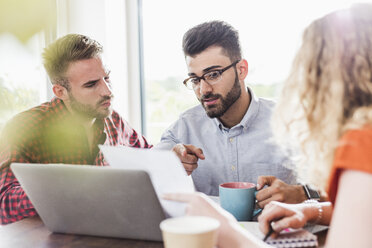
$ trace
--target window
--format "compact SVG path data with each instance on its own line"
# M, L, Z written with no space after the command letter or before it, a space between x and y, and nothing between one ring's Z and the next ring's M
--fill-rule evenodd
M0 36L0 116L0 132L8 120L15 114L39 104L39 103L47 100L47 77L42 65L41 58L42 47L44 47L44 33L40 32L29 39L28 43L22 43L15 37L10 34L5 33Z
M139 65L138 58L138 26L136 22L138 20L137 9L137 0L74 0L72 1L58 0L57 9L58 14L57 39L69 33L77 33L86 35L93 39L97 40L104 48L104 62L111 71L110 77L113 87L114 100L113 105L114 109L120 113L130 124L136 131L141 132L140 91L138 69Z
M177 119L179 114L190 107L199 104L193 92L186 89L182 84L183 79L188 75L182 51L182 36L190 28L205 21L218 20L226 21L239 31L241 44L244 58L248 61L249 73L245 82L259 96L271 98L276 98L282 83L288 74L296 52L299 47L303 30L311 21L333 10L349 6L353 1L342 0L326 1L317 0L309 1L297 1L285 0L281 1L213 0L190 0L184 1L162 0L142 0L143 25L144 69L146 92L146 134L149 140L155 144L160 141L161 134L169 125Z

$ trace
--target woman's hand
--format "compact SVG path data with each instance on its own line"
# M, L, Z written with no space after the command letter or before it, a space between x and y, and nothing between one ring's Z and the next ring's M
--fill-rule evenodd
M266 205L262 213L258 218L260 230L265 234L269 232L269 227L270 223L275 232L278 233L286 228L302 228L306 224L309 219L312 212L311 208L313 208L312 206L305 204L289 204L273 201Z

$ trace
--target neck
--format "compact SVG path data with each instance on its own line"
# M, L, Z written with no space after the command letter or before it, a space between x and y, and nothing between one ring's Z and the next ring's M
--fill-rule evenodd
M241 95L236 102L232 105L230 107L224 114L224 115L219 118L220 121L225 127L230 128L240 123L247 111L249 107L251 99L249 92L248 92L246 87L243 87Z
M80 118L79 121L80 122L82 126L84 126L86 130L91 130L94 123L96 119L97 118L85 118L80 116L76 118Z
M80 124L88 131L91 129L96 119L91 117L83 116L77 113L72 109L70 105L65 103L65 105L68 110L76 121Z
M75 112L71 107L69 103L65 103L65 105L68 110L76 121L78 123L84 127L87 136L87 140L89 147L90 151L92 151L93 147L93 141L94 137L93 128L92 128L96 119L97 118L90 118L86 116L81 115Z

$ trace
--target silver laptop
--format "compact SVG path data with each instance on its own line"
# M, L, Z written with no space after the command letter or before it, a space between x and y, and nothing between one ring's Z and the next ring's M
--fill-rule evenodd
M53 164L32 164L12 163L11 168L47 228L53 232L135 239L159 241L163 239L158 225L165 217L164 213L147 172L136 170L129 170L107 167Z

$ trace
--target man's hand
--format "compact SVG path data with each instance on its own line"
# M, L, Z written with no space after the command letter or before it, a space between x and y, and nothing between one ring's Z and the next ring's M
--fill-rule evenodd
M300 203L306 200L307 198L303 189L302 185L289 185L280 180L273 176L259 176L257 183L257 190L259 190L257 193L256 198L258 202L259 207L263 208L265 205L274 200L279 202L292 203ZM263 188L266 184L269 187Z
M198 163L198 159L203 159L204 161L205 157L201 148L198 148L192 145L178 144L177 144L173 147L172 151L174 151L181 161L188 175L192 175L191 174L198 166L197 161Z

